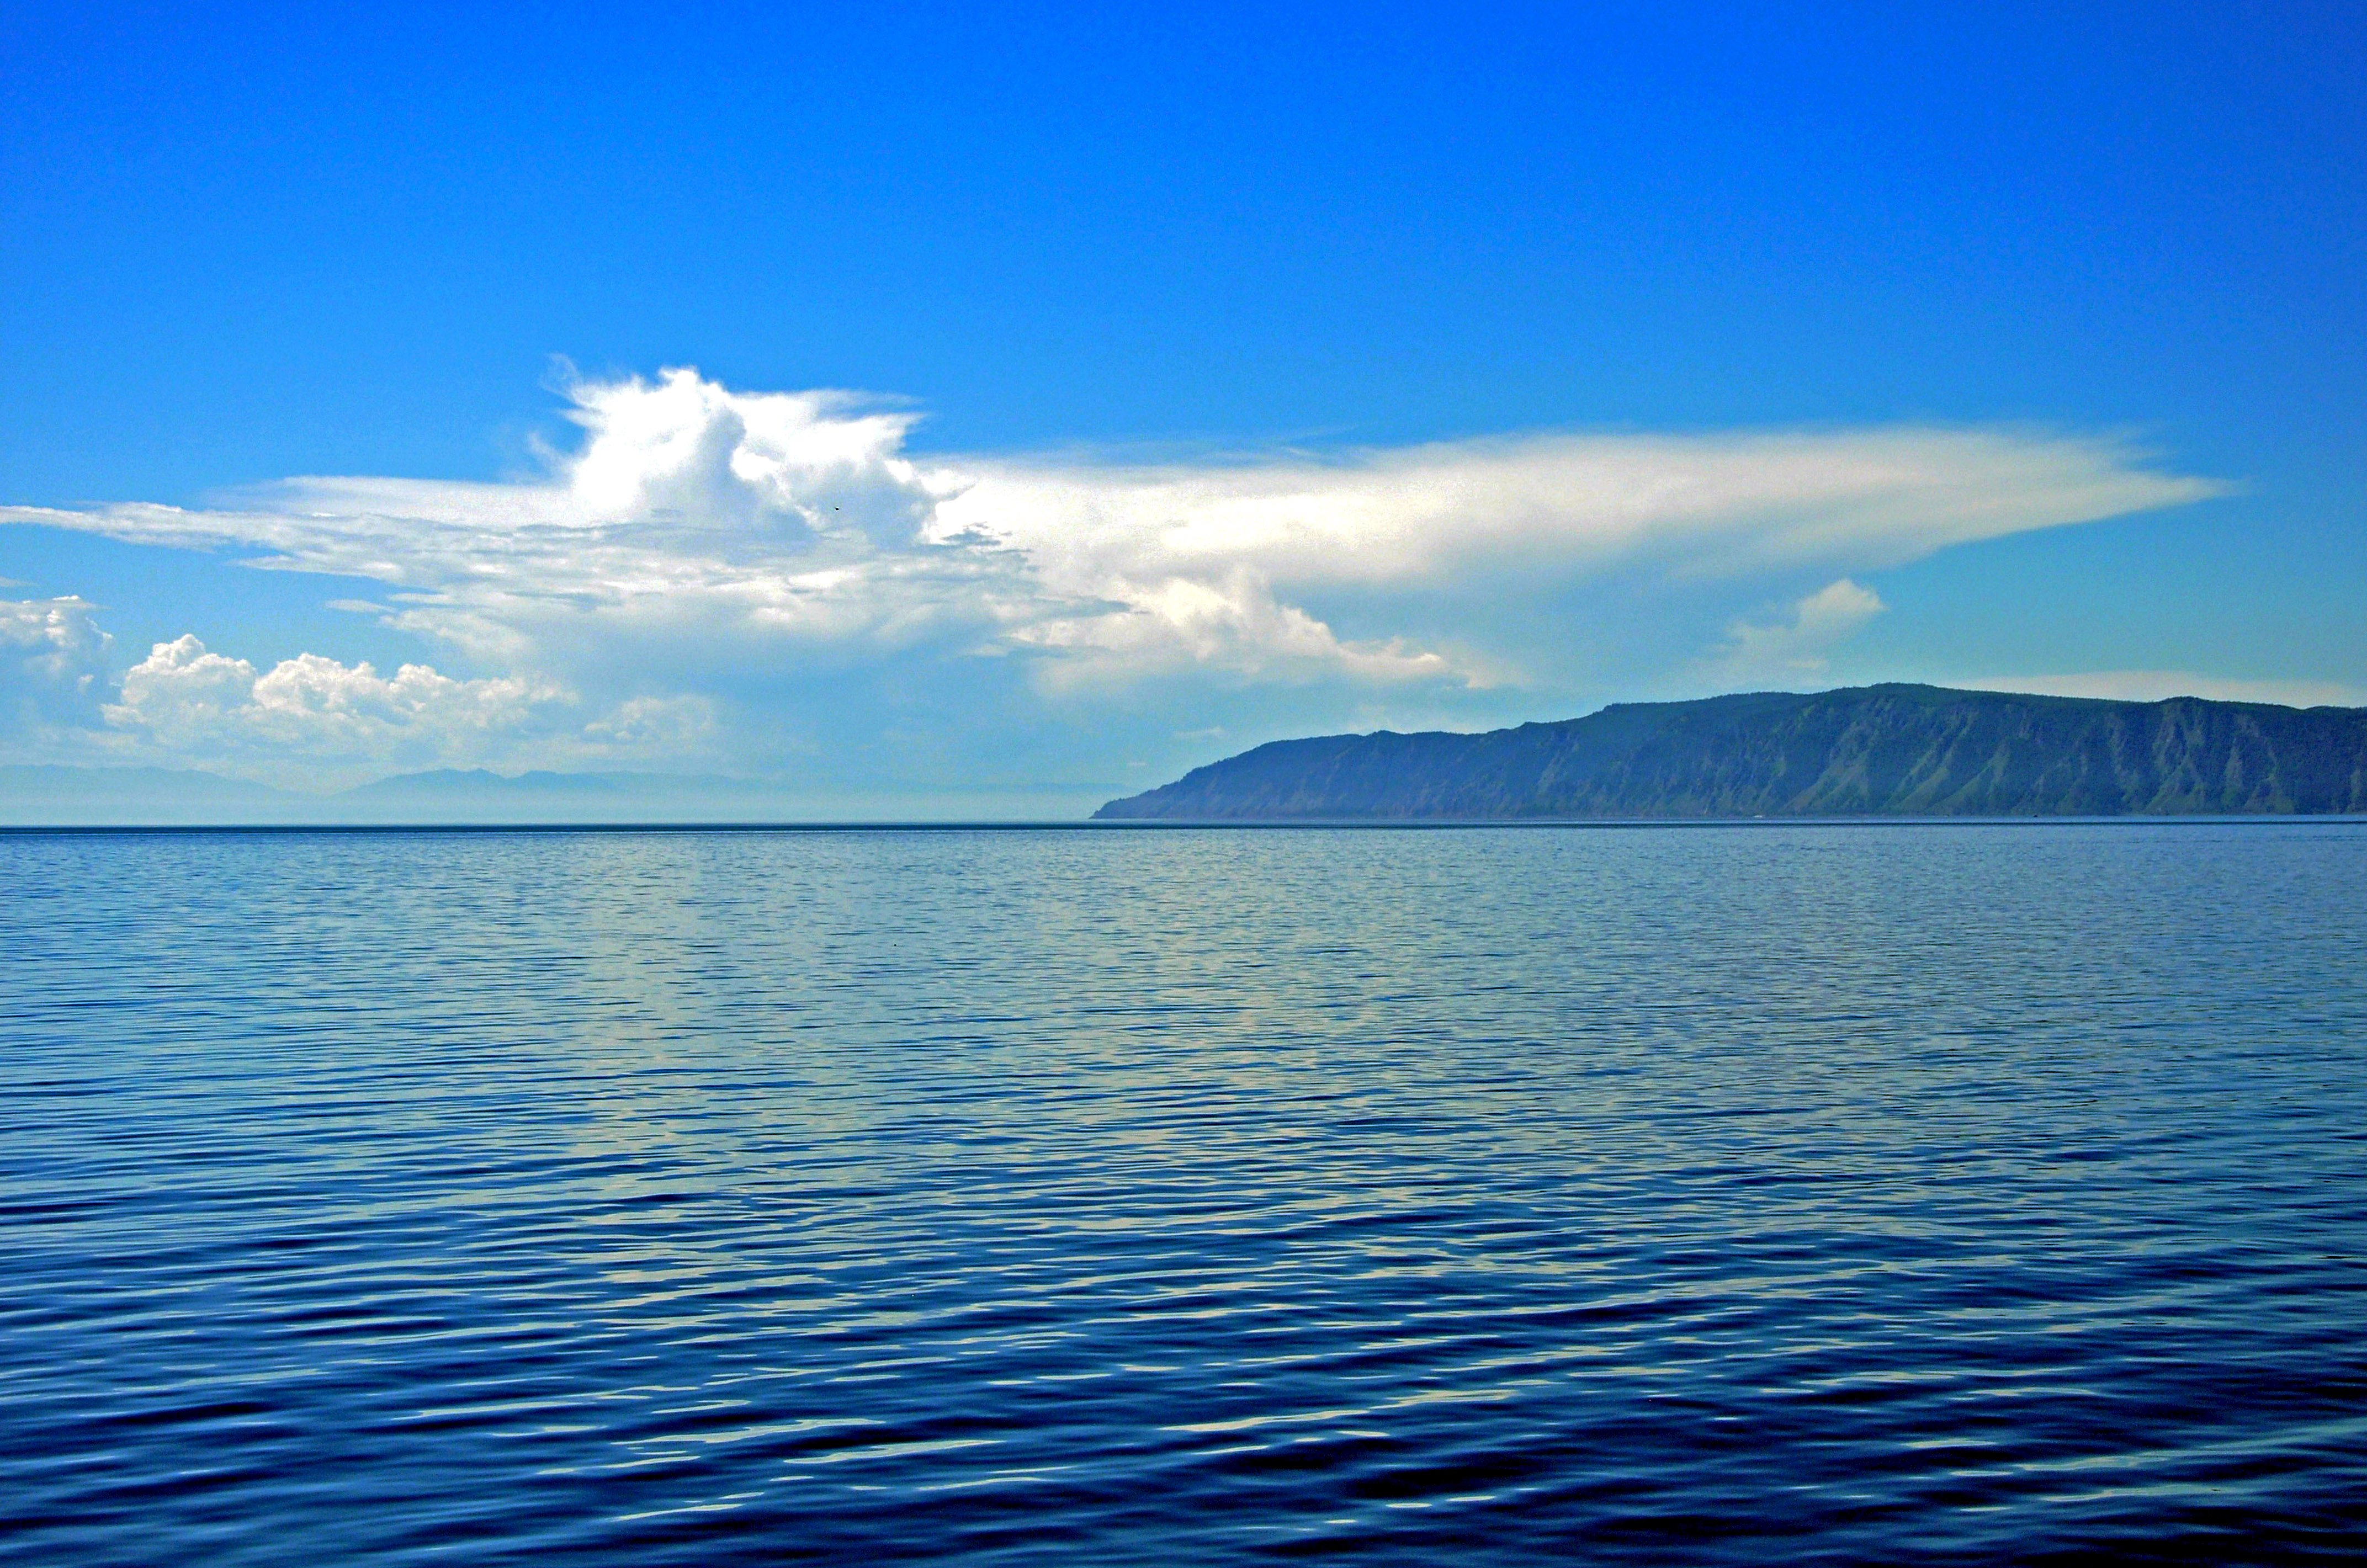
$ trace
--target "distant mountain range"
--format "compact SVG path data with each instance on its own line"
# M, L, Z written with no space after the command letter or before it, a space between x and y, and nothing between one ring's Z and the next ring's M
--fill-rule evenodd
M2186 698L2142 703L1962 691L1908 683L1807 694L1757 693L1677 703L1616 705L1584 717L1476 734L1382 732L1277 741L1193 771L1175 783L1103 806L1095 818L1217 820L1623 818L1879 816L2073 816L2367 813L2367 709L2289 707Z
M832 783L629 772L496 773L486 770L442 770L397 775L338 792L318 794L282 789L193 770L0 764L0 828L411 826L485 826L1078 820L1092 802L1071 788L1036 788L957 780L934 790L867 788Z
M778 818L788 814L764 785L716 776L534 772L510 777L482 770L447 770L399 775L334 794L309 795L190 770L17 765L0 767L0 826L148 826L583 822L685 822Z
M1812 694L1752 694L1680 703L1616 705L1585 717L1478 734L1384 732L1278 741L1194 771L1173 784L1101 807L1097 820L1703 818L1747 817L2367 814L2367 709L2288 707L2182 698L2146 704L1886 685ZM447 770L399 775L334 794L311 795L193 770L0 764L0 826L241 826L725 822L947 818L948 809L930 797L803 796L765 783L709 775ZM949 815L1045 819L1051 797L1023 794L968 799Z

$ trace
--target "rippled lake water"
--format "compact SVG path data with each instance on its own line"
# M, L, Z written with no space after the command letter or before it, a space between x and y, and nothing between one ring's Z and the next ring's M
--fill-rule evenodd
M1255 1562L1313 1554L1386 1562L2284 1561L2350 1555L2367 1499L2367 825L2300 823L1591 829L22 835L0 836L6 1005L0 1060L0 1557L39 1562Z

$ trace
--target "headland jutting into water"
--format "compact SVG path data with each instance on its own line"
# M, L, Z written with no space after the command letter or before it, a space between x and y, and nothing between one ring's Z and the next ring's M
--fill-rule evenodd
M1274 742L1193 771L1174 783L1101 807L1096 818L1242 819L2035 816L2347 814L2367 812L2367 710L2180 699L2146 703L1992 693L1892 683L1814 694L1755 693L1675 703L1614 705L1584 717L1486 732L1341 735Z

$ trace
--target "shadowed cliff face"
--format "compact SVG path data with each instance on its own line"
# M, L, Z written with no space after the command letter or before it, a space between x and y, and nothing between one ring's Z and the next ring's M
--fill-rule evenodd
M2367 709L2307 709L2184 698L2149 704L1955 691L1926 686L1889 684L1812 694L1750 694L1683 703L1615 705L1586 717L1474 735L1382 733L1276 742L1194 771L1173 784L1102 807L1099 818L1694 818L1844 815L1982 816L2367 813Z

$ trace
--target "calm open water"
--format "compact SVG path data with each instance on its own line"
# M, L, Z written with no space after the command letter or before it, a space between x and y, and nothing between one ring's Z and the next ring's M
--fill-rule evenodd
M1447 830L0 835L0 1557L29 1562L1249 1562L1319 1554L1361 1562L2285 1561L2352 1555L2367 1508L2367 824Z

